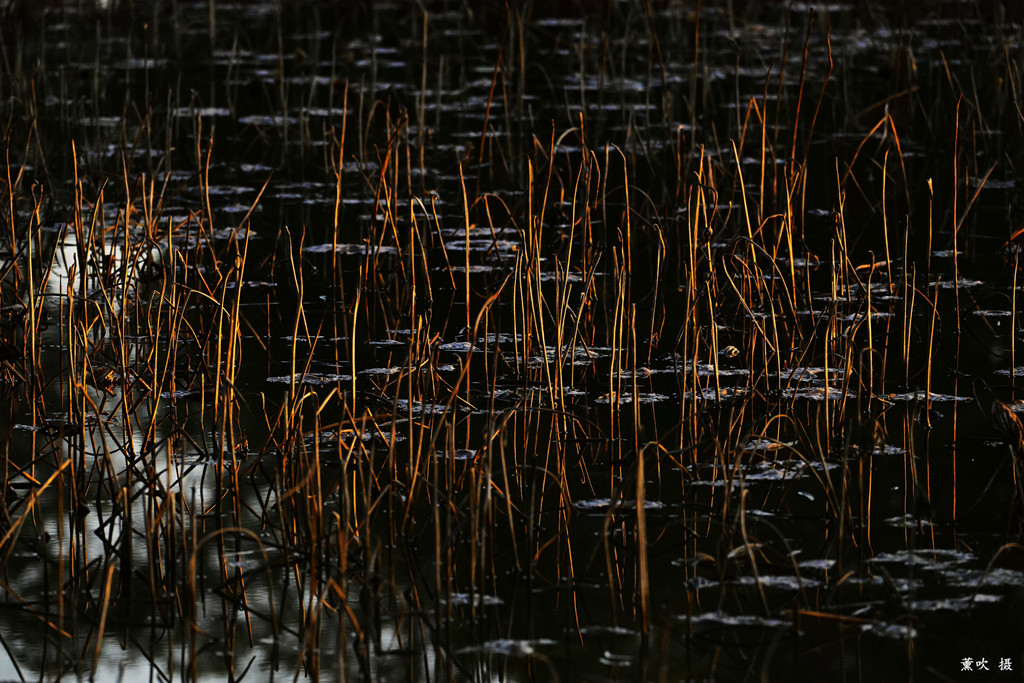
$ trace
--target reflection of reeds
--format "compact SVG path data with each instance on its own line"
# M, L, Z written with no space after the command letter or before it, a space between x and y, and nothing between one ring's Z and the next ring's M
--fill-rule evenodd
M1005 441L1011 449L1015 457L1019 457L1024 451L1024 426L1015 411L1007 404L997 399L993 399L990 409L992 424L995 430Z

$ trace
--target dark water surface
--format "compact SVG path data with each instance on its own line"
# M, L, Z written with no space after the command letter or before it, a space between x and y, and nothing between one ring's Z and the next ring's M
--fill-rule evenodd
M1024 136L1021 11L1014 2L852 3L538 2L154 2L2 4L0 93L7 171L0 176L0 446L4 508L0 523L0 680L285 680L734 681L1019 680L1024 669L1024 521L1018 303Z

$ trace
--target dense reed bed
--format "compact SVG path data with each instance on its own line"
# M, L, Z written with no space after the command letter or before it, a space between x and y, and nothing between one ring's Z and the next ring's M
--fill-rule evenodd
M586 5L551 3L153 3L3 5L1 112L7 130L0 216L0 610L2 679L297 680L879 680L948 680L967 657L1022 670L1020 427L1016 389L1022 135L1020 18L1014 7L953 2L897 11L880 2L825 6L628 1Z

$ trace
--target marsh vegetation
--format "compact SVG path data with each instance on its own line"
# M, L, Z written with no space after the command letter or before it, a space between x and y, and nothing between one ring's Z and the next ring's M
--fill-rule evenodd
M967 657L1024 671L1021 447L1017 353L1024 132L1021 16L1014 3L728 3L627 0L599 2L136 2L0 4L5 168L0 183L0 679L153 680L949 680Z

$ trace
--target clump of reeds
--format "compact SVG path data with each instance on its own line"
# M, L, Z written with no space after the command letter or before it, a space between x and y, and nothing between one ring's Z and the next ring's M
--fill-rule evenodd
M107 40L93 44L92 119L62 147L43 139L39 95L57 77L35 74L4 49L17 108L8 108L0 278L0 403L4 417L0 575L19 572L26 552L42 560L33 601L5 582L5 597L46 634L46 673L96 672L108 638L144 653L161 677L195 680L211 665L242 679L256 663L316 679L356 671L370 680L384 655L395 655L413 678L428 659L437 678L493 674L476 645L525 638L535 592L550 591L565 622L579 626L589 608L616 627L672 633L659 582L716 578L722 604L746 599L728 580L743 572L755 578L754 611L774 616L781 608L762 584L766 572L802 573L785 533L750 517L752 509L805 514L811 498L839 565L870 556L893 471L874 467L889 445L898 447L905 511L918 521L940 504L955 518L962 505L937 499L931 463L915 456L939 424L936 405L964 388L940 373L939 352L956 364L967 303L956 250L968 248L973 208L996 165L977 167L981 107L961 119L962 100L919 125L952 130L947 200L933 190L941 178L917 177L897 103L927 104L916 84L847 121L830 34L808 18L803 33L787 32L779 63L750 94L736 77L726 90L704 73L721 15L696 13L693 26L662 26L652 6L612 2L574 34L580 74L598 74L596 88L580 75L578 98L558 121L531 121L530 51L543 27L525 6L476 16L467 8L437 16L429 2L410 22L403 46L419 55L416 98L387 88L376 43L326 44L319 14L290 26L308 40L290 46L288 7L276 8L275 76L252 87L280 123L256 122L267 169L237 212L220 207L222 134L250 96L233 78L228 92L155 94L147 65L141 102L126 97L114 127L98 112ZM449 83L480 56L466 36L493 32L481 114L467 144L436 152ZM283 224L274 183L313 175L332 199L310 224ZM657 64L663 97L644 94L647 129L627 115L630 45L647 45L648 83ZM211 1L202 34L231 75L254 35L225 26ZM684 32L695 56L685 86L671 84L664 31ZM932 250L941 237L952 246L952 293L933 275ZM369 61L366 81L346 81L337 61L355 58ZM824 599L801 590L792 613L823 613ZM183 17L152 9L172 37L189 36ZM124 44L127 60L158 48L134 32ZM529 674L557 662L522 645ZM827 158L814 145L831 134L847 147ZM524 581L531 606L522 609L507 576ZM325 101L331 114L317 131L310 112ZM599 105L619 97L623 126ZM927 221L911 225L913 205L926 208ZM367 9L370 23L385 21L386 10ZM1016 326L1014 258L1010 326ZM715 114L729 97L736 116Z

